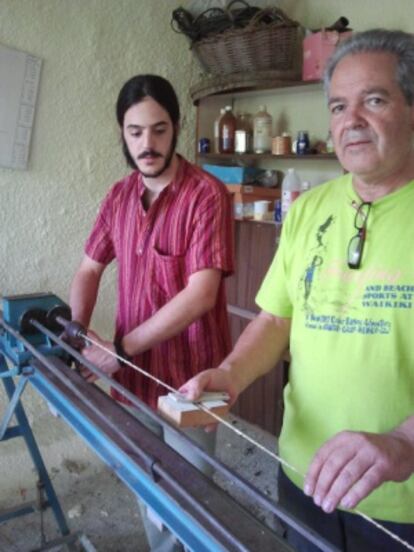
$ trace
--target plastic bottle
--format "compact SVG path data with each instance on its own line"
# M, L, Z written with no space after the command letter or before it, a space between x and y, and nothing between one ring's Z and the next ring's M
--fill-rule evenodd
M232 111L231 106L226 106L224 114L220 117L219 122L219 131L220 149L220 153L234 153L235 132L236 128L236 119Z
M259 108L259 112L256 113L253 120L253 149L255 153L268 153L271 151L272 141L272 117L267 111L265 106L261 105Z
M226 109L222 108L221 107L219 116L215 119L214 124L214 152L216 153L220 153L220 132L219 123L220 119L224 114Z
M293 168L289 168L282 182L281 197L282 222L284 221L287 213L290 207L293 202L300 194L302 190L302 184L301 180L296 172Z

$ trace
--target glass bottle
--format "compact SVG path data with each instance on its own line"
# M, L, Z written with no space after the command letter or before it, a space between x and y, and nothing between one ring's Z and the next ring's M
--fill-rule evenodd
M306 131L299 131L298 133L297 140L296 153L299 155L304 155L309 153L310 149L310 145L308 132Z
M265 105L261 105L258 112L255 115L253 121L253 149L255 153L268 153L271 151L272 137L272 117L267 111Z
M330 131L329 131L327 136L326 143L326 149L327 153L334 153L334 146L332 136Z
M224 114L226 109L222 108L221 107L218 117L215 119L214 124L214 152L216 153L220 153L220 130L219 125L220 119Z
M252 137L252 129L251 114L243 112L238 112L236 119L236 130L235 151L241 153L246 153L251 151Z
M231 106L226 106L224 114L220 117L219 124L220 153L234 153L234 147L236 124L236 119L232 111Z

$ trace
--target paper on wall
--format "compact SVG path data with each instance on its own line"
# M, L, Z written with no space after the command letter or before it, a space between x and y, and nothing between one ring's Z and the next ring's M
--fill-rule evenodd
M0 166L15 169L27 169L29 155L31 135L33 126L42 60L28 53L0 45Z

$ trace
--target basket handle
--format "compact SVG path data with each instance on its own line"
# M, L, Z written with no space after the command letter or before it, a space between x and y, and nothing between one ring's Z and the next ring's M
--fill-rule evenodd
M238 3L243 4L243 5L245 8L249 8L251 7L247 1L243 0L231 0L226 7L226 11L230 13L229 14L232 19L231 8L234 4Z
M173 31L180 34L185 34L190 37L193 23L193 17L188 11L183 8L178 8L172 12L172 16L171 18L170 25Z
M231 21L233 25L237 27L237 18L235 15L235 9L233 12L232 9L235 4L240 4L244 7L240 11L243 13L247 11L254 10L259 10L259 8L252 7L246 0L231 0L226 7L226 10Z
M213 12L217 13L219 12L224 15L229 15L226 10L221 9L223 8L212 7L214 8L209 8L198 15L194 20L193 24L195 25L200 22L198 21L202 18L206 18L205 17L208 12Z
M273 23L277 21L288 26L298 26L298 23L292 20L280 9L276 7L271 8L265 8L261 10L261 11L254 15L248 24L244 29L251 29L255 27L255 26L259 24L263 17L270 16L274 19Z

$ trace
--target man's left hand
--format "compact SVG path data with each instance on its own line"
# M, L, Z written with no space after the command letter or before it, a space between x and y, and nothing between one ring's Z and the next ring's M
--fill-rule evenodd
M401 482L409 478L414 470L414 444L405 434L397 430L384 434L345 431L336 435L325 443L316 454L309 468L305 481L304 493L312 497L315 503L323 509L326 513L330 513L339 505L347 509L355 508L358 503L384 482L389 481Z
M106 352L96 345L92 344L82 349L82 354L86 359L99 368L110 377L121 368L117 359L117 358ZM95 341L100 343L103 347L115 355L115 348L113 342L102 340L95 332L88 330L87 335ZM81 373L87 381L92 382L98 379L99 377L83 366Z

